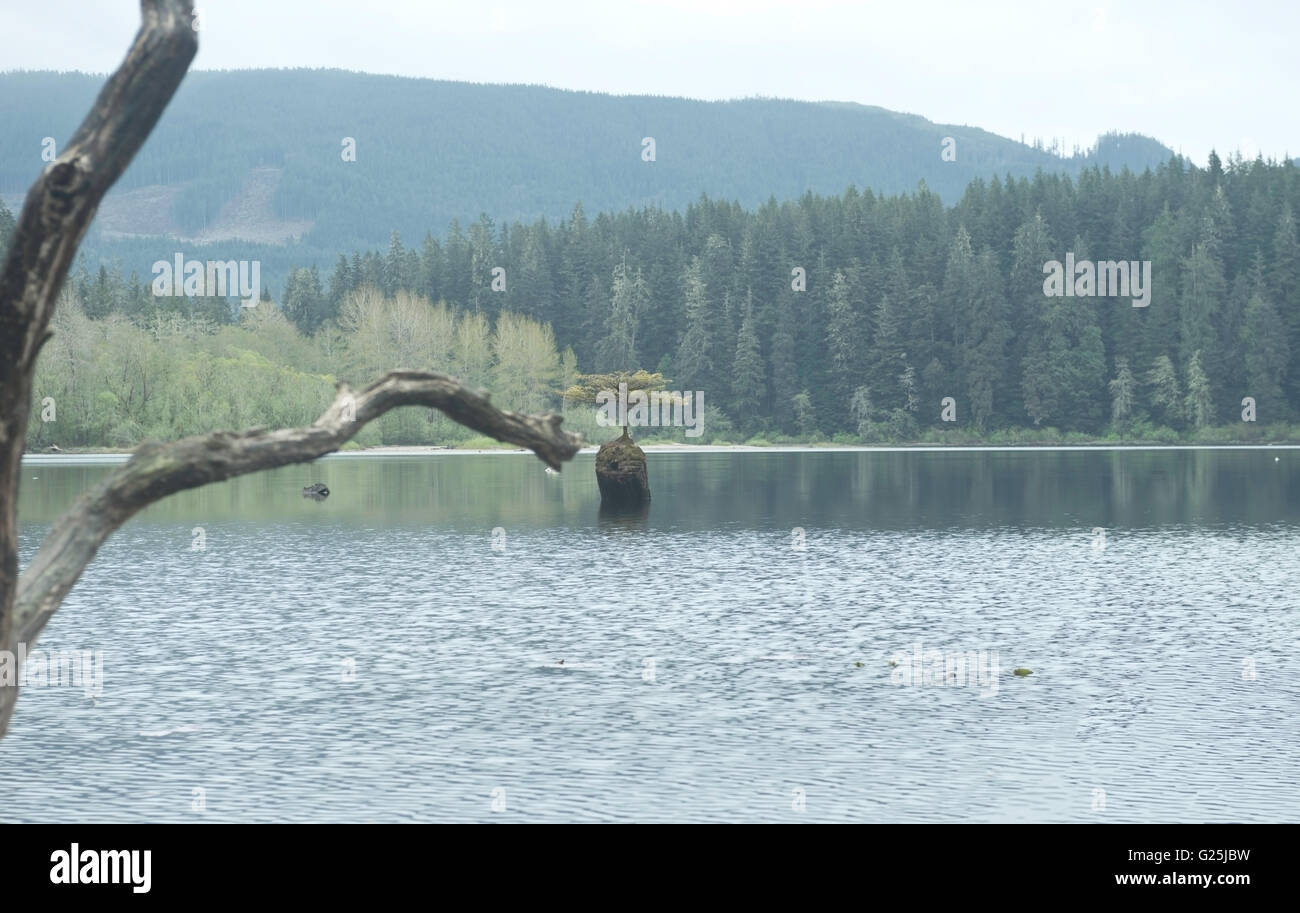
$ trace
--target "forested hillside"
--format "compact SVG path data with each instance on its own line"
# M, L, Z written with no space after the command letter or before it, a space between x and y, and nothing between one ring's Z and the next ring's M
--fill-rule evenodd
M554 349L572 348L580 371L645 368L664 372L678 389L703 390L712 437L847 435L860 440L940 439L954 429L987 440L1021 427L1049 439L1054 433L1173 440L1185 435L1251 438L1260 426L1294 420L1300 400L1300 247L1294 215L1300 208L1300 184L1294 164L1232 161L1226 167L1214 155L1204 170L1178 159L1140 175L1089 168L1076 181L1061 175L973 182L951 209L925 187L903 196L854 191L746 207L704 198L676 213L654 208L588 216L581 206L564 221L496 224L487 218L411 245L395 234L386 250L361 251L293 273L281 299L284 313L319 349L355 332L349 301L369 286L393 301L400 293L498 323L502 314L522 315L554 329ZM1071 253L1079 260L1151 260L1150 306L1134 309L1130 298L1049 298L1044 295L1044 264ZM109 273L82 272L71 284L91 315L148 325L160 309L193 310L188 299L152 298L143 282L132 287ZM402 367L442 367L442 352L418 349ZM1242 398L1255 399L1258 424L1241 422ZM941 420L942 398L955 400L955 423ZM404 338L398 323L388 330L393 348ZM224 319L224 306L208 307L209 318ZM804 291L794 279L799 268L807 275Z
M134 163L106 200L85 247L91 258L121 256L127 268L143 269L159 256L122 242L140 236L170 236L198 241L290 241L316 253L386 243L391 230L414 238L487 213L499 222L565 218L579 200L591 213L652 206L679 211L703 194L748 206L815 193L839 193L851 184L880 193L910 192L921 180L950 204L973 178L1005 174L1030 177L1039 168L1073 174L1092 163L1140 171L1167 159L1172 152L1151 138L1105 136L1094 150L1067 158L971 127L935 124L920 117L860 105L760 99L715 102L663 97L625 97L520 85L484 85L321 70L191 72ZM46 136L60 149L101 86L101 78L71 73L17 72L0 74L0 192L14 204L40 170ZM654 138L653 161L642 142ZM943 140L953 139L946 161Z

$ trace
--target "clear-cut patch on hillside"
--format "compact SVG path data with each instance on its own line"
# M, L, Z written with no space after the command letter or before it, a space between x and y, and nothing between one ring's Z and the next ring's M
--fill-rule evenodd
M185 241L208 242L236 239L261 243L282 243L304 236L315 224L310 220L282 220L275 215L272 205L272 199L281 177L282 169L268 166L255 168L250 171L239 193L231 200L224 204L215 221L195 236L180 239Z
M272 199L280 179L281 169L273 167L259 167L250 170L238 194L223 205L215 220L201 231L192 235L184 233L172 222L170 215L173 202L188 184L154 185L109 193L105 198L95 221L105 240L115 240L150 237L170 237L180 241L198 243L238 240L260 243L285 243L305 235L315 224L310 220L282 220L274 214ZM21 210L24 195L3 195L4 202L15 215Z
M106 196L97 215L98 226L106 239L122 239L175 234L170 218L171 207L175 198L184 188L184 184L154 185L112 193Z

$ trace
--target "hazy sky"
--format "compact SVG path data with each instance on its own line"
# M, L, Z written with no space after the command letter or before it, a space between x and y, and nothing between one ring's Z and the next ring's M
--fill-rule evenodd
M1013 0L842 2L831 0L582 0L446 2L439 0L212 0L199 4L201 37L196 67L207 69L311 66L480 82L522 82L621 94L658 94L710 99L756 96L852 101L918 114L936 122L976 125L1011 138L1059 137L1067 144L1089 145L1099 133L1112 129L1148 133L1202 163L1209 148L1300 156L1300 55L1292 44L1300 35L1300 3L1291 0L1242 0L1227 4L1192 2L1017 2ZM139 22L135 0L0 0L0 68L110 71L119 61Z

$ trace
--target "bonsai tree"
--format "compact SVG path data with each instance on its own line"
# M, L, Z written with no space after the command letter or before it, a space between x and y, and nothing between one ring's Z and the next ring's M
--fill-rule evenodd
M565 402L596 405L600 393L618 395L621 385L626 385L629 398L633 393L640 392L647 394L665 390L672 382L659 373L653 373L640 369L634 372L616 372L597 374L579 374L574 384L561 394ZM629 437L625 414L623 414L623 437ZM681 397L674 397L675 402Z

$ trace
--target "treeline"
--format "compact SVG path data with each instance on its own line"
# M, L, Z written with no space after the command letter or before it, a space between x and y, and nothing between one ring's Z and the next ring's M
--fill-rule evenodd
M160 309L130 317L116 312L97 320L88 317L75 289L67 289L51 325L54 333L41 355L34 386L34 407L27 440L28 449L94 447L130 448L146 439L168 440L213 430L310 425L334 398L337 378L347 378L357 389L395 368L444 371L493 392L494 401L516 410L546 411L576 373L572 352L558 352L551 329L528 318L503 312L490 321L483 313L463 313L403 292L390 299L368 290L348 296L333 326L308 339L276 307L265 304L242 312L236 325ZM432 410L398 409L365 426L355 439L361 446L468 442L473 433Z
M884 197L851 189L839 196L770 202L755 211L704 198L678 214L650 208L588 219L580 206L567 221L495 226L486 218L410 248L394 233L388 250L341 255L326 278L316 268L292 272L284 298L289 317L308 334L330 324L348 291L371 285L391 295L403 289L490 315L506 309L552 324L560 344L572 346L582 371L657 369L684 388L703 390L740 434L860 435L870 439L911 439L929 429L965 427L981 435L1022 426L1091 435L1157 437L1241 422L1242 398L1253 397L1258 423L1291 421L1300 405L1300 179L1293 163L1221 162L1213 153L1205 169L1179 159L1139 175L1090 169L1077 182L1058 175L974 182L950 210L923 186L911 195ZM1129 298L1045 297L1044 264L1070 253L1080 260L1151 260L1150 305L1135 309ZM955 423L943 422L943 398L955 400Z
M316 266L292 271L281 299L283 312L315 347L346 331L348 296L373 288L386 301L408 294L495 322L505 312L553 327L557 349L571 348L582 372L648 369L672 378L674 388L705 391L707 438L836 437L858 440L1182 439L1259 435L1259 426L1294 421L1300 401L1300 248L1294 214L1300 210L1300 181L1293 163L1222 161L1212 154L1206 169L1178 159L1142 174L1089 169L1076 181L1057 175L974 182L949 210L923 185L910 195L884 196L854 190L747 209L705 197L678 213L651 208L587 217L580 205L569 219L497 226L487 217L410 247L394 232L388 249L343 254L324 273ZM1069 252L1078 260L1151 260L1150 305L1134 309L1129 298L1045 297L1043 264ZM100 286L115 287L111 274L80 274L73 286L95 314L105 312ZM132 297L130 280L123 283L138 323L170 304ZM446 370L442 349L431 349L422 364ZM1245 397L1253 399L1257 425L1241 422ZM376 371L395 364L375 354Z

